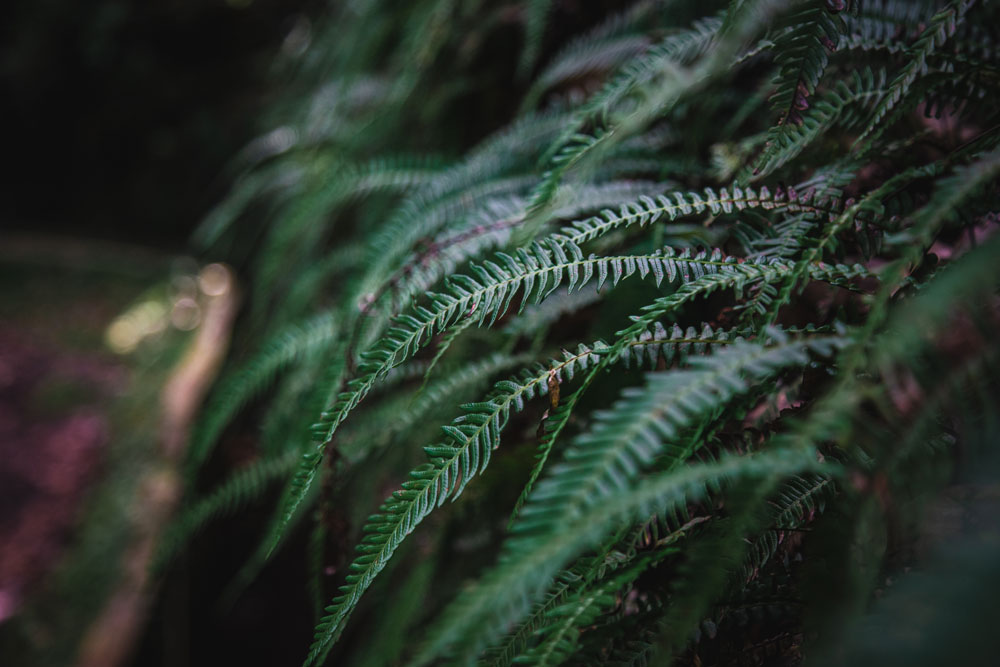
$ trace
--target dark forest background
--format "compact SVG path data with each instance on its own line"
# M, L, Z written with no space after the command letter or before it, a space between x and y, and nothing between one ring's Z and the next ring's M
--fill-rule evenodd
M0 126L3 130L0 182L0 247L0 295L0 365L9 375L0 386L0 500L0 589L18 591L0 615L0 661L62 661L76 641L66 630L82 631L88 610L59 590L60 563L82 543L79 507L102 507L97 487L113 487L144 464L144 449L123 457L111 443L126 430L145 428L146 414L122 426L119 411L123 393L148 407L156 393L138 391L137 382L161 383L171 364L176 340L165 344L146 360L124 362L109 353L100 339L108 322L157 283L177 273L176 258L190 251L190 233L230 186L225 165L259 130L261 113L279 92L272 66L293 35L308 27L324 6L316 0L15 0L5 4L0 27ZM282 582L268 582L248 597L246 611L222 623L212 603L198 604L204 616L178 623L175 608L203 583L188 581L183 571L168 584L134 650L133 664L187 664L193 654L204 665L221 654L212 648L228 644L241 664L276 664L299 654L310 621L301 604L282 604ZM252 636L246 633L264 614L298 627L295 635ZM213 554L224 563L228 548L247 548L231 534L203 549L210 573ZM35 635L34 615L51 621L59 636ZM63 462L58 494L45 492L57 465L43 460ZM33 605L25 620L10 617L31 600ZM29 523L37 527L35 540L18 529ZM62 258L75 252L82 259L64 267ZM289 589L295 599L303 596L298 583ZM14 241L30 239L28 254ZM209 585L205 594L220 593Z
M0 200L0 225L12 230L46 231L182 248L200 217L225 191L224 164L253 136L261 110L274 93L270 64L293 29L315 15L321 3L311 0L110 0L85 2L16 0L6 5L5 18L0 24L0 127L4 127L4 172Z

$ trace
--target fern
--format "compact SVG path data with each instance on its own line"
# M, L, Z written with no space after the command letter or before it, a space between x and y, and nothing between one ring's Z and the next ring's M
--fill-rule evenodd
M257 445L257 463L188 502L163 547L164 563L198 530L227 530L209 521L247 505L273 480L285 485L258 547L236 579L244 587L300 524L309 524L313 606L326 601L323 570L350 560L316 626L306 663L388 661L418 664L653 664L682 656L694 665L754 652L762 639L737 619L774 604L773 622L817 625L796 647L810 661L822 659L823 643L872 598L875 582L852 570L856 552L868 547L871 572L894 573L910 566L919 506L965 458L978 462L995 429L997 287L1000 62L994 5L955 0L734 0L726 3L642 0L629 8L532 1L508 6L428 0L391 9L379 1L333 8L302 55L278 67L294 90L270 111L267 130L234 162L230 195L204 222L195 242L207 252L224 254L248 279L249 308L226 371L198 419L185 473L188 493L229 427ZM351 519L344 536L323 523L333 507ZM408 636L367 651L380 628ZM358 539L350 557L337 542Z
M574 447L567 452L565 462L553 471L553 477L542 483L524 509L512 532L513 540L529 539L532 534L547 532L553 522L564 522L624 484L658 455L660 444L672 439L698 415L708 413L747 387L738 371L745 368L766 377L778 365L804 362L803 350L812 348L829 354L836 340L812 340L803 343L780 345L772 349L738 343L701 361L690 371L650 376L645 391L627 392L621 402L595 426L588 438L577 440Z
M659 363L669 366L676 360L683 361L692 350L697 354L703 354L714 346L730 343L731 332L715 331L706 324L699 335L691 326L685 333L675 324L670 332L659 322L655 322L652 328L643 332L627 343L627 348L620 358L627 370L633 363L639 369L646 363L654 367ZM556 439L566 425L578 401L602 367L598 365L591 371L578 389L564 402L560 403L558 398L553 398L551 409L553 413L544 421L544 431L539 443L536 462L516 504L511 519L512 525L543 469ZM550 395L554 395L552 390L559 385L554 374L550 379ZM615 359L613 353L608 359Z
M530 301L537 303L560 287L565 277L569 279L568 289L581 288L592 280L596 269L598 291L610 277L612 286L638 272L643 276L652 273L658 284L664 279L687 281L700 276L733 269L734 260L725 260L719 255L707 256L703 253L693 257L688 253L676 255L671 251L642 255L599 258L592 255L586 258L571 237L564 240L550 240L547 245L535 243L529 251L520 249L516 258L506 254L497 255L498 262L472 266L475 277L460 275L452 276L446 292L431 295L431 308L418 308L414 314L399 317L379 346L365 354L359 377L348 384L348 390L340 395L333 407L313 429L323 440L315 451L307 453L286 494L281 518L271 538L274 545L279 538L284 526L295 512L313 482L323 450L345 418L392 368L413 355L433 333L439 333L461 316L469 317L477 324L492 323L508 310L516 293L522 289L521 310ZM600 230L585 224L580 234L593 239ZM641 217L649 220L650 214L646 211ZM623 224L622 218L614 224Z
M775 92L771 99L772 106L780 113L778 126L770 140L775 142L780 136L782 127L801 124L800 112L809 107L809 98L816 90L829 59L829 53L837 49L844 26L838 12L823 0L802 3L803 7L785 19L789 25L774 41L774 49L779 70L773 82Z
M598 617L616 604L615 594L624 586L632 582L647 568L655 565L660 560L677 552L674 548L663 548L653 556L643 558L620 573L580 592L547 613L547 619L556 621L538 629L535 633L541 641L523 656L522 663L538 665L560 665L575 652L580 638L578 628L592 625Z
M764 177L794 158L820 136L832 129L839 121L848 127L851 120L842 120L843 116L853 105L881 99L885 94L885 72L866 71L853 73L851 83L839 81L834 89L817 102L811 103L809 107L796 110L795 122L786 121L776 129L769 132L767 145L756 161L753 172L756 177ZM855 120L859 116L855 110Z
M223 428L244 404L265 387L282 368L298 360L308 359L312 355L330 345L337 335L334 317L327 312L315 317L303 326L291 326L264 345L263 349L240 369L231 373L214 393L212 402L208 405L196 428L188 453L189 483L193 482L193 474L208 457Z
M445 443L425 448L429 462L411 472L411 478L380 507L379 513L369 518L365 538L359 546L359 556L351 565L352 573L340 596L327 608L328 614L317 627L316 639L310 653L312 659L325 654L342 631L347 619L360 597L402 541L427 514L450 498L456 498L473 476L485 470L493 451L499 444L500 434L512 410L522 410L525 401L548 392L548 379L552 373L571 373L592 363L600 353L585 347L539 371L497 384L493 395L485 401L464 405L466 413L444 429L448 439Z
M175 519L168 534L161 538L160 552L152 567L158 571L199 531L209 522L233 513L248 503L259 498L268 483L285 477L293 471L299 459L299 451L290 451L274 459L266 459L249 464L246 468L238 471L218 487L207 497L198 501Z
M535 543L530 550L522 552L517 559L504 563L487 575L477 587L469 591L443 619L416 660L416 664L425 664L441 651L447 644L460 638L464 645L472 645L468 652L475 653L484 632L495 632L509 620L522 614L526 603L539 588L543 588L560 565L573 554L594 543L613 522L622 519L636 519L655 511L665 511L703 496L711 486L717 486L732 475L752 477L799 473L816 465L806 455L782 452L736 461L731 459L711 464L695 464L674 475L650 480L588 513L582 529L564 527L545 541Z
M350 462L356 462L376 452L395 438L424 422L431 416L443 411L453 411L454 405L446 401L458 395L465 395L488 384L488 380L500 372L530 362L530 355L509 355L497 353L478 361L466 364L458 368L448 368L440 379L423 383L419 392L398 401L385 401L370 409L363 424L345 426L344 441L337 451ZM420 370L425 378L430 370L429 366Z
M534 0L527 4L525 20L525 45L521 52L521 58L518 66L518 70L522 77L527 75L528 71L533 68L538 58L544 32L547 22L547 15L551 10L552 0Z
M888 123L881 123L893 109L920 74L927 71L927 58L955 32L957 26L974 3L974 0L951 3L949 7L932 17L918 40L908 52L908 63L893 81L883 101L874 109L869 118L869 122L856 141L856 145L871 146L869 136L876 132L876 127L880 126L877 132L882 132Z

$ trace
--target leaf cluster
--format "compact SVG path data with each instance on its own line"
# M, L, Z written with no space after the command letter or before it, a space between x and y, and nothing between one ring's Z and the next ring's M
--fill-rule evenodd
M425 664L693 664L738 645L760 652L814 623L829 638L852 617L804 610L864 609L880 573L908 564L894 549L914 537L916 500L942 484L938 470L977 461L996 412L1000 181L998 7L986 2L915 0L734 0L728 3L642 0L562 39L562 4L426 0L401 8L381 2L345 3L285 67L290 93L274 110L274 129L241 156L232 193L206 221L196 241L239 264L248 276L249 305L236 354L200 418L187 471L191 499L162 554L162 564L209 521L259 497L272 480L284 485L248 572L263 566L293 530L312 530L313 589L322 609L304 663ZM259 425L256 461L199 499L199 473L238 414ZM460 145L462 104L483 98L514 70L530 83L499 109L494 132L471 148ZM337 550L327 532L333 507L348 507L353 556ZM768 609L774 634L738 634L748 610ZM513 14L523 24L524 48L507 51L494 46ZM419 639L411 643L379 641L381 626ZM325 564L346 558L350 564L331 581ZM781 643L792 658L802 642Z

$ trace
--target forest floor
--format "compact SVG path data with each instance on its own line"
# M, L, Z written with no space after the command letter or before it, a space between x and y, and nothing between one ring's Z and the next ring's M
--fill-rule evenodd
M126 386L127 372L123 364L104 355L66 350L9 324L0 324L0 509L0 544L5 545L0 554L0 622L16 613L20 601L32 591L55 564L80 516L80 509L106 449L109 436L108 402Z
M0 239L0 412L0 596L0 654L17 656L20 664L73 664L88 628L125 575L125 558L135 539L136 497L143 479L159 462L161 420L160 393L190 335L170 325L171 303L178 299L177 279L191 269L136 247L20 237Z

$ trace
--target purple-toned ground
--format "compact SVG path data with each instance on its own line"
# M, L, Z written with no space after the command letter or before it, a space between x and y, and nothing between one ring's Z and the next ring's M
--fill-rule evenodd
M106 406L125 381L125 370L112 361L61 349L0 323L0 622L12 615L19 604L57 562L85 503L87 490L96 473L109 437Z

